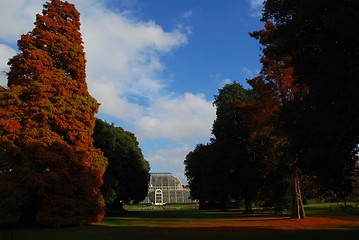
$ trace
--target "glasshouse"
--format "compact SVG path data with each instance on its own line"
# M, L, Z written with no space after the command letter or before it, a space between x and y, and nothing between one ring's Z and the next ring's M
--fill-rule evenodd
M148 195L144 201L144 203L151 203L155 205L163 205L167 203L191 203L189 188L184 187L179 179L170 173L150 173L150 179L149 186Z

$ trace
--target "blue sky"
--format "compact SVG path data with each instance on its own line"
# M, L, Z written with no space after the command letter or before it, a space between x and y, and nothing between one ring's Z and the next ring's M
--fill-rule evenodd
M215 109L212 104L213 97L224 84L235 81L246 85L246 78L254 77L260 69L259 59L260 51L258 41L249 37L248 33L263 27L259 17L262 6L262 0L86 0L70 0L81 13L81 27L87 59L87 79L90 93L101 103L100 111L98 117L132 132L136 134L145 158L149 161L153 172L172 172L185 182L183 161L188 152L194 149L196 144L208 142L211 136L211 129L215 114ZM17 52L16 43L22 34L32 30L35 14L41 12L44 1L20 0L0 0L0 85L6 86L6 61Z

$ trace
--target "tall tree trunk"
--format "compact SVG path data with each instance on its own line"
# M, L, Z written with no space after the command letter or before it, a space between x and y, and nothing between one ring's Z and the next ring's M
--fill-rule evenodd
M221 200L220 201L220 211L222 212L226 212L228 211L228 207L227 203L228 199L227 194L226 196L222 196Z
M245 207L244 214L253 214L253 212L251 207L252 205L252 201L248 200L245 199Z
M199 210L204 210L205 208L205 200L201 199L199 201Z
M291 204L291 218L294 219L304 219L307 217L306 216L303 204L299 178L297 172L295 172L294 176L293 174L292 185Z
M124 210L124 205L122 201L121 200L118 206L119 210L122 211Z

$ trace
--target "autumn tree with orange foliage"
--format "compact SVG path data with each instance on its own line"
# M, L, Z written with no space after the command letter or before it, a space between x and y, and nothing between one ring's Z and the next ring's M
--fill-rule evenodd
M265 25L265 29L251 33L251 36L257 39L263 47L263 55L261 59L262 69L259 76L247 81L258 95L248 103L237 101L236 105L243 113L250 129L250 133L253 146L257 146L257 155L261 155L266 166L264 186L263 190L267 197L278 210L285 205L285 197L289 186L292 186L291 202L293 218L305 218L305 214L301 194L298 171L297 160L295 156L288 152L288 138L282 133L279 115L283 104L293 99L294 95L300 91L305 91L305 87L295 83L293 76L293 69L290 63L291 57L279 55L273 50L275 44L276 28L272 22L268 21Z
M253 98L251 102L243 103L237 101L237 106L238 108L249 111L246 118L252 129L251 135L253 139L258 135L266 135L273 130L273 124L269 124L270 119L280 110L280 108L284 103L293 99L295 93L305 90L305 87L294 83L293 73L293 69L290 64L291 56L277 56L271 49L266 47L273 44L273 36L276 32L276 28L272 22L267 22L265 25L265 29L251 33L250 35L254 38L258 39L261 45L264 46L263 55L261 58L262 69L259 76L246 80L256 93L257 97Z
M8 89L0 88L0 152L1 156L0 175L0 216L1 222L18 222L29 225L34 223L52 225L80 224L100 221L104 215L104 201L98 187L102 186L102 176L108 163L99 150L93 147L92 135L95 123L95 114L98 110L99 104L89 93L87 88L85 67L86 61L80 29L80 16L74 5L60 0L53 0L44 5L43 13L36 16L35 28L27 34L21 36L18 45L20 53L9 60L10 69L8 76Z

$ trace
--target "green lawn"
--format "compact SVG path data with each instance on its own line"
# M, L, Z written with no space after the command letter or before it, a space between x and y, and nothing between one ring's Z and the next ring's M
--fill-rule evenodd
M181 228L141 227L111 227L97 226L95 227L79 227L59 229L38 229L15 231L12 238L2 238L0 239L39 240L80 240L84 239L95 240L147 240L153 240L157 239L164 240L190 240L194 239L223 240L242 240L271 239L296 239L337 240L352 240L359 239L359 229L354 229L344 230L340 229L322 230L287 230L265 229L249 228L251 229L239 228L225 228L221 227L215 228Z
M242 240L246 239L250 240L263 239L309 239L324 240L336 239L340 240L351 239L349 240L359 239L359 227L333 228L302 230L294 229L285 229L285 230L261 227L239 227L221 226L230 221L242 221L243 223L261 221L265 218L272 222L271 215L265 215L259 214L252 216L244 216L238 212L232 211L227 213L223 213L216 211L201 211L194 209L194 206L188 205L177 205L169 206L170 211L162 208L146 209L141 205L125 207L129 210L123 213L115 213L109 214L99 225L76 227L70 227L57 229L45 228L21 229L5 231L3 229L0 235L0 240L6 239L27 240L82 240L84 239L95 240L184 240L205 239L212 240ZM322 205L309 205L307 208L308 215L316 214L323 215L334 215L344 218L354 216L359 221L356 208L350 212L341 212L340 206ZM207 223L217 222L215 227L206 227ZM189 224L194 224L195 227L189 227Z
M318 203L314 204L310 204L306 206L305 207L306 213L310 215L325 215L338 216L355 215L359 216L359 207L354 207L354 205L349 204L345 207L343 203Z

